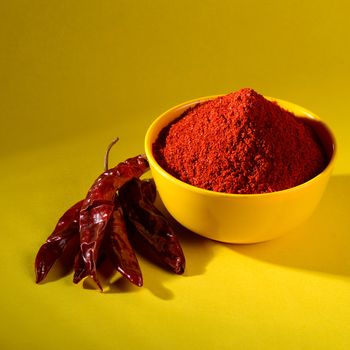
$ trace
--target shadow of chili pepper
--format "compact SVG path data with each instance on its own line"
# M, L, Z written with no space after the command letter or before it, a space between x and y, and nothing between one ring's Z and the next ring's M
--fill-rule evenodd
M170 300L175 298L175 293L164 285L165 281L171 278L180 278L183 276L175 275L170 272L161 269L156 265L147 261L142 261L144 280L144 288L147 289L156 297L163 300Z
M147 290L156 297L163 300L170 300L174 298L174 293L163 285L170 278L174 277L173 273L163 270L158 266L139 256L138 256L145 280L142 288L135 286L118 272L115 269L112 263L107 259L99 266L97 272L99 280L103 288L103 294L139 293L146 290ZM88 276L82 283L82 288L89 290L96 290L96 283Z
M135 293L142 292L146 289L157 298L164 300L170 300L176 297L175 293L170 289L165 286L166 282L174 278L179 279L204 274L206 270L206 266L214 256L215 242L198 235L185 228L176 221L167 211L159 197L157 197L156 204L157 208L166 216L180 242L186 257L186 267L183 275L176 275L169 271L163 269L153 262L138 253L138 258L144 279L144 283L142 289L133 285L125 278L114 269L109 261L104 262L98 270L102 284L105 288L104 293ZM87 278L83 283L83 287L88 289L95 288L95 284Z
M110 260L108 259L101 264L98 269L98 276L104 289L104 293L111 294L129 293L131 292L135 293L144 291L146 289L150 291L155 296L164 300L169 300L174 298L174 293L169 289L164 286L164 284L168 279L178 277L180 277L171 272L164 270L157 265L144 258L140 255L137 255L141 267L144 278L144 282L141 288L134 285L117 271ZM83 283L83 287L87 289L96 289L96 286L91 278L86 278Z
M113 281L109 283L109 288L104 292L107 294L115 294L130 293L134 293L141 292L142 289L134 285L119 273L117 273L118 277Z
M103 290L104 293L108 292L108 290L110 286L110 282L111 278L115 275L116 271L114 267L111 262L106 257L102 260L104 261L99 262L96 273ZM82 287L85 289L89 289L98 290L96 289L97 287L95 281L89 276L88 276L83 280Z

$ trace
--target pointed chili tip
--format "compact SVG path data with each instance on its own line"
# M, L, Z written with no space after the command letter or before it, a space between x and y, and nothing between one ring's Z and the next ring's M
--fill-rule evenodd
M74 274L73 281L74 284L78 284L83 278L84 277L79 274Z
M36 274L36 284L38 284L45 278L45 274L41 273L37 271Z
M128 273L119 267L118 270L126 280L139 287L142 287L143 285L143 277L141 271L139 273L137 272L132 272Z
M36 277L36 284L39 284L43 279L44 278L42 274L41 275L37 274Z
M104 291L102 286L99 281L95 281L96 285L97 285L100 292L103 293Z
M46 276L47 275L50 268L50 267L45 265L41 259L41 255L38 254L35 261L35 270L36 280L35 280L37 284L41 282Z
M180 275L184 273L185 269L182 265L181 267L174 272L179 275Z
M100 282L97 277L96 273L91 273L90 275L91 279L95 282L98 287L101 293L102 292L104 291L102 286Z
M183 274L185 270L185 260L180 257L178 258L177 258L175 263L174 270L175 273L181 275L179 274Z
M35 278L36 276L35 280L35 284L36 283L38 284L42 279L42 275L36 265L35 268Z
M143 280L142 276L137 276L134 278L130 278L130 281L135 285L139 287L142 287L143 285Z

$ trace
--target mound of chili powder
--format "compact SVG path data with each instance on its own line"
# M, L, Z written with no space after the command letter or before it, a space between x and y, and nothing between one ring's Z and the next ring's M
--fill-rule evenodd
M262 193L283 190L300 184L314 177L324 169L326 162L324 154L312 130L302 119L283 109L274 102L269 101L253 90L248 88L199 104L188 110L171 124L162 130L153 146L153 152L156 159L163 168L177 178L185 182L198 187L219 192L247 194Z

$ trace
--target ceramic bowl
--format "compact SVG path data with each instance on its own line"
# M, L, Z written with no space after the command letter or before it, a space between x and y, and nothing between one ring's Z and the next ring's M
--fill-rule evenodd
M183 182L171 175L158 164L152 152L152 146L161 130L190 107L217 96L211 96L185 102L170 109L161 115L150 125L145 138L145 149L160 198L169 212L181 225L198 234L217 241L232 243L252 243L270 240L279 237L301 224L310 217L317 206L325 190L333 168L336 152L336 144L334 136L328 127L313 113L302 107L289 102L273 98L267 98L275 101L282 107L292 112L297 116L307 118L319 137L329 157L328 165L322 172L307 182L292 188L275 192L260 194L233 194L221 193L198 188Z

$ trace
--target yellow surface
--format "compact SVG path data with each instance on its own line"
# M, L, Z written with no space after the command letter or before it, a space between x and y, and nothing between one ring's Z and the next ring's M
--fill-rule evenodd
M0 349L335 349L350 349L350 237L349 200L350 196L349 79L350 46L349 5L346 1L76 1L13 1L0 2L0 38L1 176L0 180L1 230L0 260L1 286ZM73 285L71 273L42 285L35 285L33 263L36 251L54 227L58 218L67 207L85 195L88 188L103 168L103 153L108 143L118 134L120 141L111 156L111 164L142 152L145 131L156 116L177 103L201 96L225 93L243 87L252 87L262 94L292 101L315 112L335 131L339 148L335 170L320 206L309 221L283 238L259 245L239 246L218 243L178 230L187 259L185 276L174 276L141 259L145 285L141 290L118 279L104 295L85 284Z
M286 190L268 193L249 195L220 193L206 190L184 183L168 173L158 164L153 154L152 148L162 130L187 110L201 102L215 97L203 97L177 105L165 112L154 121L146 132L145 143L145 151L150 164L151 172L156 184L159 195L169 213L181 224L188 229L205 237L227 243L255 243L267 241L279 237L305 222L312 214L319 203L323 195L334 167L336 156L336 143L335 138L331 131L322 123L318 124L324 134L318 133L325 149L329 154L330 159L326 168L314 178L298 186ZM302 107L287 101L273 99L282 107L292 112L296 115L313 121L321 119Z

